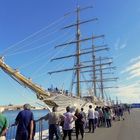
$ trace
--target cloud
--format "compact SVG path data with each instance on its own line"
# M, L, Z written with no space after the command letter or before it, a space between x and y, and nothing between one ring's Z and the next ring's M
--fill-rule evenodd
M140 91L139 93L140 89L139 83L133 83L135 84L123 85L119 85L119 88L117 89L115 89L117 97L119 98L117 99L121 99L122 102L132 102L130 103L140 102Z
M122 74L126 73L128 75L127 80L129 80L135 78L140 77L140 56L130 59L129 64L123 71L121 71Z
M125 43L121 45L120 44L120 49L122 49L126 48L127 44Z
M114 45L114 46L117 51L119 47L118 47L120 43L120 38L118 38Z
M113 91L118 97L119 98L124 102L135 103L139 102L140 104L140 79L139 81L140 77L140 56L137 56L137 57L130 59L129 63L128 64L126 68L125 66L125 70L124 68L122 72L121 70L121 74L126 74L123 76L126 76L125 81L123 77L122 81L123 79L123 83L121 80L118 86L120 87L118 89L114 89L117 91Z
M122 43L121 42L120 38L118 38L114 45L115 49L118 50L123 49L127 47L127 41L126 41Z
M129 80L140 77L140 69L136 70L132 70L134 71L130 72L130 76L126 79Z
M128 62L133 63L140 60L140 56L130 59L130 61Z
M120 53L120 54L114 57L113 56L113 60L115 60L119 58L121 57L119 56L123 56L124 53Z
M140 68L140 61L136 63L127 68L127 71L130 71L130 73L134 73L132 72Z

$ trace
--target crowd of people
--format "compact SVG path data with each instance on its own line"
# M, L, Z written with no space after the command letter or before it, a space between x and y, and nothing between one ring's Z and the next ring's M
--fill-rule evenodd
M49 140L53 140L54 135L55 136L57 140L63 139L61 140L66 140L66 139L68 135L69 140L72 140L72 133L75 129L76 139L77 140L79 139L79 134L81 134L81 139L83 139L85 134L85 130L86 128L88 129L88 133L94 133L96 128L99 127L106 127L108 128L112 126L112 121L114 120L121 121L119 120L124 120L124 112L127 109L122 106L106 107L100 107L96 106L95 110L92 106L93 105L89 105L89 109L87 113L85 113L83 108L82 107L80 111L78 108L73 113L73 109L68 106L67 108L66 106L66 113L62 114L61 114L57 111L57 107L53 107L52 112L48 113L47 115L42 117L38 120L37 121L43 120L48 120L49 126ZM63 133L61 134L60 130L60 126L62 127ZM130 113L130 111L128 108L128 112Z
M34 117L29 104L26 104L23 106L24 110L20 111L15 120L15 123L11 125L17 125L16 137L14 138L17 140L32 140L34 139L35 131L35 124L39 121L44 120L48 120L49 128L49 140L53 140L55 136L56 140L58 140L63 139L61 140L66 140L67 136L69 140L72 140L72 132L75 132L76 136L76 140L80 139L79 138L79 133L82 140L83 139L85 135L85 129L88 129L88 133L94 133L97 127L106 127L108 128L112 126L112 121L114 120L121 121L119 120L124 120L124 111L126 111L127 110L130 115L130 108L125 108L124 106L104 107L100 107L96 106L95 110L92 105L89 105L89 109L87 113L84 112L84 108L78 109L78 108L74 110L70 107L68 106L66 107L66 111L63 115L57 111L57 107L53 107L51 112L50 112L46 115L42 117L37 120L34 120ZM5 140L6 132L8 128L8 125L6 117L2 114L3 110L4 109L0 108L0 140ZM61 126L62 128L62 133L61 130Z
M53 93L56 94L54 93L60 94L64 94L68 96L69 95L69 91L64 89L60 89L56 87L57 88L50 87L52 88L48 88L48 91Z

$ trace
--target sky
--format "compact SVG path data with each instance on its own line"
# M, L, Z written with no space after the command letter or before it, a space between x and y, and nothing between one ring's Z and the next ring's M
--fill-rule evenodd
M86 25L81 25L81 39L93 35L105 35L104 39L98 39L94 41L95 45L107 44L111 51L102 53L98 55L113 57L113 66L117 66L112 77L118 77L119 79L115 82L107 83L106 86L117 86L118 88L109 89L105 91L114 101L117 95L119 101L126 103L135 103L140 102L140 55L139 51L140 39L140 1L138 0L89 0L17 0L0 0L0 55L4 57L4 62L13 68L19 70L24 76L29 77L36 83L46 88L53 86L54 87L63 88L69 90L72 77L72 72L55 74L50 76L47 72L73 67L74 60L70 58L65 60L49 62L53 58L73 54L75 51L75 45L63 47L55 49L54 47L59 44L74 40L75 38L74 28L70 28L62 31L62 27L74 23L76 19L74 11L78 4L81 7L93 6L94 7L81 12L80 16L81 20L87 20L93 18L98 18L98 20L91 23L87 23ZM36 97L34 93L20 85L0 69L0 105L15 104L22 104L28 102L36 102ZM91 42L81 44L81 48L85 48L85 46L90 46ZM87 60L90 56L83 56L81 60ZM82 89L86 91L85 85L82 85ZM64 14L71 12L68 16L64 16ZM85 78L89 78L88 74Z

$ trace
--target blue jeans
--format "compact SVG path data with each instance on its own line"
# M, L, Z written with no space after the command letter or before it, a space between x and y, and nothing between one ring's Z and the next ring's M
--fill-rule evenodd
M56 139L56 140L60 140L60 134L59 125L54 124L50 124L49 127L49 140L53 140L54 135L55 133Z

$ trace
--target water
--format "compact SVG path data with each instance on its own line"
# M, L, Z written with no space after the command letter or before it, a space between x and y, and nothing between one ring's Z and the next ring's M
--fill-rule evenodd
M14 111L5 111L4 114L6 117L8 121L9 125L10 127L12 123L13 124L15 121L16 116L17 116L20 111L21 110L16 110ZM45 115L48 113L48 110L32 110L32 111L34 115L34 120L36 120ZM7 140L10 140L15 138L16 130L16 126L12 127L11 126L8 130L7 135ZM43 126L42 130L43 129L44 130L48 129L48 122L46 121L44 121ZM39 125L38 124L40 123L36 123L36 132L40 131L39 130Z

